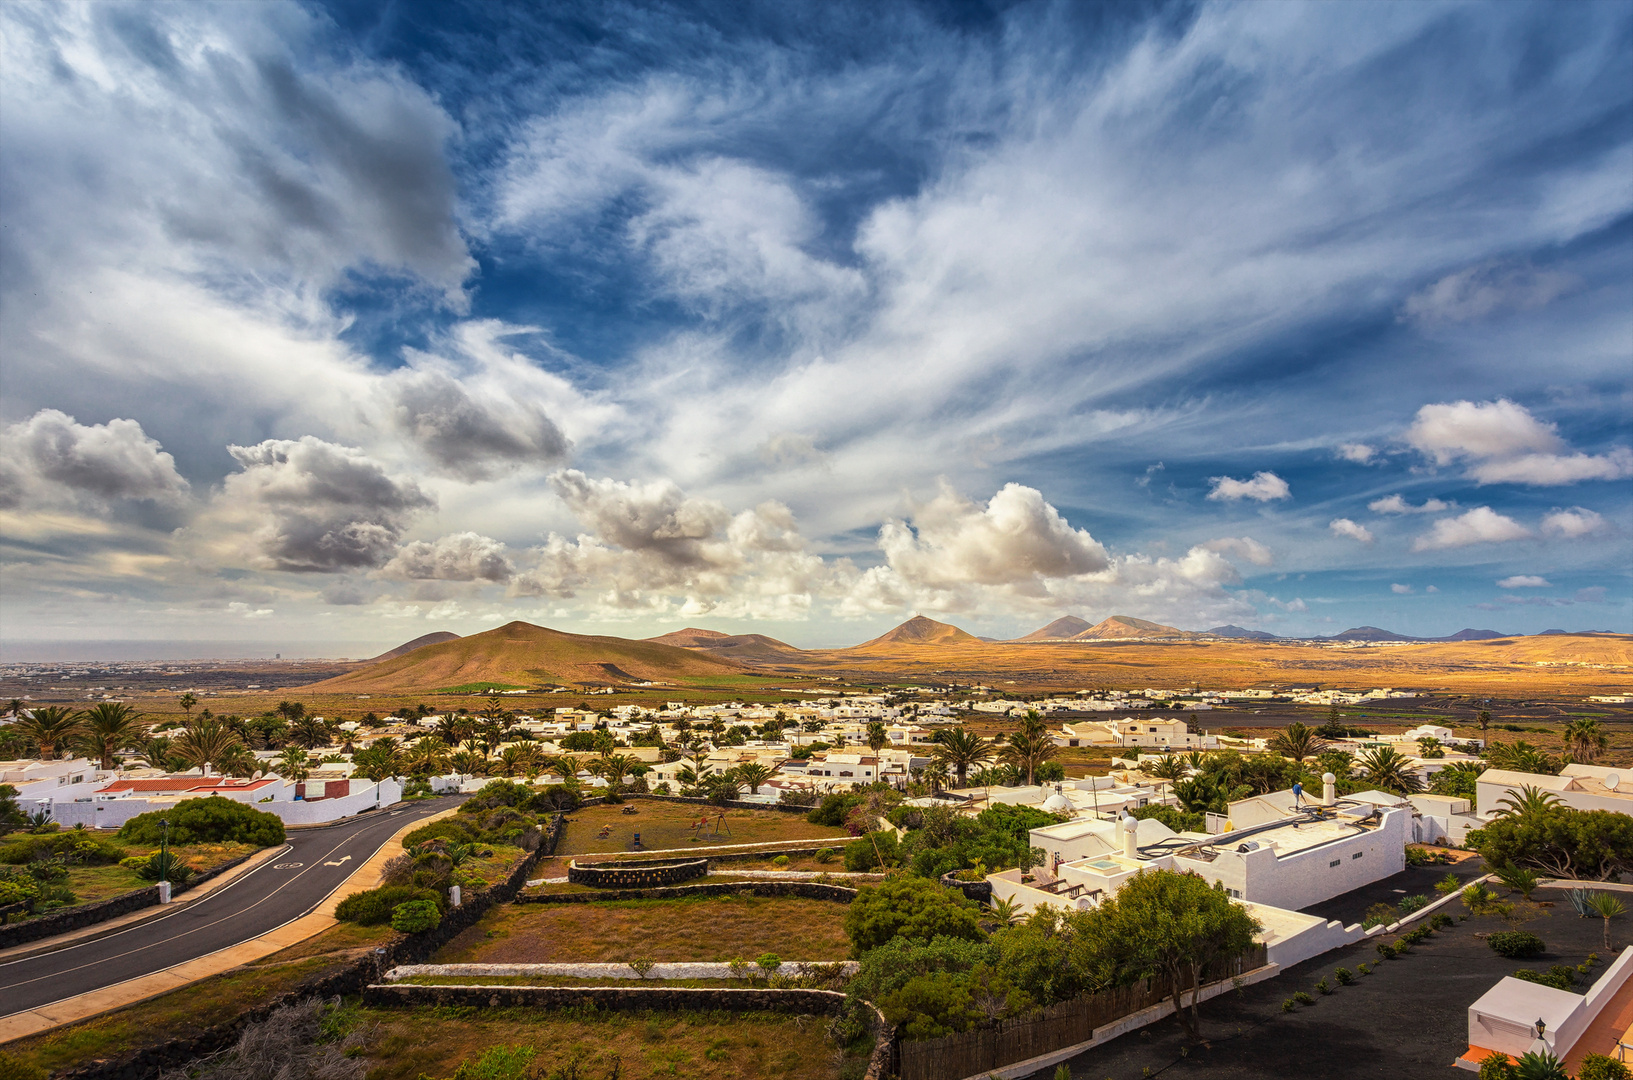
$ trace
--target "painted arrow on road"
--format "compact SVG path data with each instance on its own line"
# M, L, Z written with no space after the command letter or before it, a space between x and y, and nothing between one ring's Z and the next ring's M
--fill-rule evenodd
M337 861L328 861L323 864L326 866L340 866L345 862L351 860L352 856L348 855L343 857Z

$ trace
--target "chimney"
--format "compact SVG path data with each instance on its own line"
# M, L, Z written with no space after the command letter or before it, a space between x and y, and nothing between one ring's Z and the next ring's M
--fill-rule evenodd
M1329 807L1335 806L1336 800L1336 778L1333 773L1327 772L1322 775L1323 789L1323 805Z
M1123 845L1123 855L1130 859L1138 858L1137 843L1137 834L1138 820L1130 816L1123 818L1121 825L1124 832Z

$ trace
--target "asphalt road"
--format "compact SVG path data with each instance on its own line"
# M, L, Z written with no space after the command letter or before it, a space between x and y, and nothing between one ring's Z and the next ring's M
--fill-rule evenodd
M261 935L306 914L377 852L390 836L405 825L448 809L461 799L446 796L369 814L335 827L290 832L287 851L200 899L105 936L0 964L0 1016L28 1010L171 967Z

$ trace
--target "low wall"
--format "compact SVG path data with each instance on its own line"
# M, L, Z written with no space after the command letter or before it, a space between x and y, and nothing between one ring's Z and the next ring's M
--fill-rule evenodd
M724 808L747 810L775 810L783 812L805 814L816 808L815 806L797 806L780 803L763 803L738 800L732 800L722 803L716 802L706 797L676 796L649 793L624 792L622 796L626 799L637 799L710 806Z
M993 896L992 883L986 880L972 881L961 880L955 877L956 871L952 871L938 879L943 886L959 891L968 899L983 904L990 904Z
M371 984L363 990L363 1003L375 1007L428 1006L464 1006L488 1008L515 1006L551 1009L590 1006L603 1010L774 1011L804 1014L837 1013L846 1001L846 995L836 991L800 989L651 987L543 987L504 985L474 986L444 986L399 984Z
M158 885L153 885L134 890L97 902L62 909L34 919L0 926L0 950L81 929L158 904ZM189 890L239 865L259 852L237 858L194 876L185 887L173 887L173 896Z
M524 893L515 897L515 903L565 904L644 899L678 899L694 896L707 896L745 893L765 897L796 897L850 903L858 893L856 889L808 881L744 881L699 884L686 886L624 889L606 889L591 893Z
M602 888L616 888L620 887L641 888L668 886L703 876L708 872L709 860L701 858L681 861L641 862L619 861L580 866L576 859L568 863L568 880L573 883Z

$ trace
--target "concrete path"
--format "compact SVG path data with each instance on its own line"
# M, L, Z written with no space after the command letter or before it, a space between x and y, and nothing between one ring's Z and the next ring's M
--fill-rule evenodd
M383 865L401 852L395 843L409 831L456 811L458 802L440 799L376 813L334 828L295 833L277 861L269 859L197 901L164 909L166 913L102 935L0 963L0 1007L10 1011L0 1019L0 1043L141 1001L277 952L334 925L333 909L346 894L378 885Z

